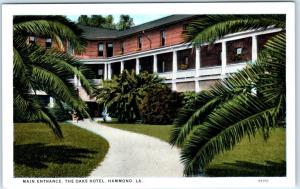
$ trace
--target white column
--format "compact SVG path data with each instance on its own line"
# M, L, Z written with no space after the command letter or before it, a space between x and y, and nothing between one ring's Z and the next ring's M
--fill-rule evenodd
M176 79L177 67L177 51L174 50L173 53L173 57L172 72L172 79L175 80Z
M221 62L221 74L223 78L226 74L226 69L227 59L226 55L227 51L226 47L226 43L224 40L222 43L222 47Z
M52 97L50 97L49 107L52 108L54 107L54 98Z
M122 73L124 69L124 61L121 61L120 66L120 73Z
M108 66L108 78L110 81L111 77L111 63L109 63Z
M176 85L176 81L172 81L172 91L176 91L177 89Z
M177 90L176 83L175 79L176 81L177 66L177 51L174 50L173 52L173 56L172 69L172 81L173 79L172 84L172 90L175 91Z
M153 73L157 73L157 54L154 54L153 57Z
M78 89L78 82L77 77L78 76L74 75L74 80L73 78L74 84L74 88L77 89Z
M136 73L138 76L140 69L140 63L139 58L136 58L136 67L135 71L136 69Z
M255 36L252 36L252 62L255 62L257 59L257 55L258 54L257 50L258 52L257 47L257 36L253 35Z
M200 92L200 89L199 80L195 79L195 91L196 93Z
M196 79L200 76L201 57L201 50L200 52L201 48L202 47L196 47L195 60L195 91L196 93L200 92L200 89L199 80Z
M76 75L74 75L74 85L75 89L79 89L77 88L81 87L81 83L79 79L78 79Z
M200 74L200 67L201 63L199 62L201 62L200 51L200 47L196 47L196 50L195 57L196 55L195 60L195 71L196 69L195 73L195 77L198 77Z
M104 66L104 79L105 81L108 77L106 76L108 75L107 70L107 63L105 63Z

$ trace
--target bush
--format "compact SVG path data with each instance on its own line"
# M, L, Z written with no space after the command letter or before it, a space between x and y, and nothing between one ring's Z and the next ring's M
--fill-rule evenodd
M192 103L196 100L197 96L197 93L193 91L186 91L188 92L183 92L182 95L182 104L184 105L188 105Z
M144 98L147 93L152 90L159 87L166 86L162 83L163 79L154 74L150 74L146 72L137 75L133 72L129 72L125 69L119 76L112 79L113 80L105 81L94 90L94 94L96 98L98 104L106 106L110 115L116 117L119 122L126 122L131 123L135 122L140 119L140 114L139 105Z
M158 88L154 88L148 92L142 101L139 107L141 116L143 122L149 124L171 124L176 115L177 109L181 107L182 103L182 98L180 94L176 92L171 91L167 86L165 86Z
M56 103L55 104L53 108L50 108L50 112L55 116L56 120L61 122L62 121L71 120L72 118L72 108L65 104L64 103L60 105Z

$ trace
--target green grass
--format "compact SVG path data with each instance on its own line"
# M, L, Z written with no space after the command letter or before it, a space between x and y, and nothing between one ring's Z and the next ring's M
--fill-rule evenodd
M129 131L146 135L158 138L164 141L168 142L172 126L173 125L158 125L140 124L131 124L111 123L105 123L101 122L102 125L108 126L110 127L119 129Z
M231 150L218 155L212 161L206 168L205 173L206 176L217 176L215 177L224 176L286 176L285 148L285 128L278 128L271 131L270 137L266 142L258 132L255 137L245 138ZM111 127L116 128L137 133L139 133L155 137L168 142L168 141L172 126L170 125L155 125L133 124L107 123L100 123Z
M47 125L40 123L15 123L14 130L14 177L83 177L88 176L91 171L99 165L99 164L104 158L108 150L109 146L108 142L101 137L78 127L64 123L60 125L65 138L61 140L56 139L52 132Z
M270 138L265 142L260 134L256 134L255 138L251 137L249 142L249 137L246 137L230 151L227 151L215 157L213 161L210 163L206 169L206 175L211 176L286 176L286 157L285 128L278 128L271 131Z

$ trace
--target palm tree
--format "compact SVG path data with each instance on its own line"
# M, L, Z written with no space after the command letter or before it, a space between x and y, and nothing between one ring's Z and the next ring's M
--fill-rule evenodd
M23 112L28 120L36 120L46 122L51 128L57 137L63 137L62 133L59 126L54 117L50 114L46 108L42 106L36 95L36 91L43 91L54 98L57 103L64 102L78 112L84 115L88 115L87 111L87 107L85 103L77 97L74 87L70 81L75 75L81 82L83 86L90 95L91 87L84 75L86 69L82 66L78 60L64 52L64 42L68 41L73 48L77 51L83 50L85 43L81 36L82 31L74 24L64 17L60 16L15 16L13 22L13 32L14 36L13 41L13 69L14 107L17 112ZM47 49L41 46L37 43L32 44L28 43L28 37L33 35L40 37L50 37L58 44L58 49L51 48Z
M228 75L226 79L218 82L208 90L201 91L197 96L195 100L184 107L179 113L175 121L170 139L170 143L181 147L181 159L185 167L184 174L188 176L197 175L201 174L210 161L218 154L226 150L230 150L246 135L255 135L259 129L262 131L264 139L268 138L270 128L281 127L285 127L286 107L285 70L285 15L209 15L191 23L187 28L185 35L188 42L195 46L199 46L207 42L211 43L225 35L231 33L248 30L261 30L269 28L282 28L281 32L279 32L266 43L263 50L259 54L257 61L253 63L249 63L244 69L236 73Z
M119 122L133 122L140 119L139 105L146 94L148 90L164 85L161 78L156 75L145 72L138 75L135 74L134 71L130 72L125 69L119 76L114 78L111 80L105 81L94 90L94 95L98 103L107 106L108 110L112 114L117 117Z

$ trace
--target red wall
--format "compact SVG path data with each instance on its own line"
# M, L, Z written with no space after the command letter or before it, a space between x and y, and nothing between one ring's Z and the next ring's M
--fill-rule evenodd
M135 34L124 38L116 39L113 42L114 51L113 54L114 56L121 55L121 41L124 41L124 54L129 54L147 50L152 49L160 48L161 47L160 36L160 31L165 29L166 33L166 46L169 46L179 44L183 42L183 38L182 34L183 28L183 23L179 23L177 24L166 27L163 27L158 29L147 31L144 34L140 33ZM101 41L88 41L88 43L85 52L84 52L80 55L76 55L77 57L82 58L101 58L98 55L97 44ZM138 49L137 39L140 34L142 37L142 48ZM151 42L151 49L150 46L150 42L148 38L150 38ZM104 57L106 53L104 48Z

